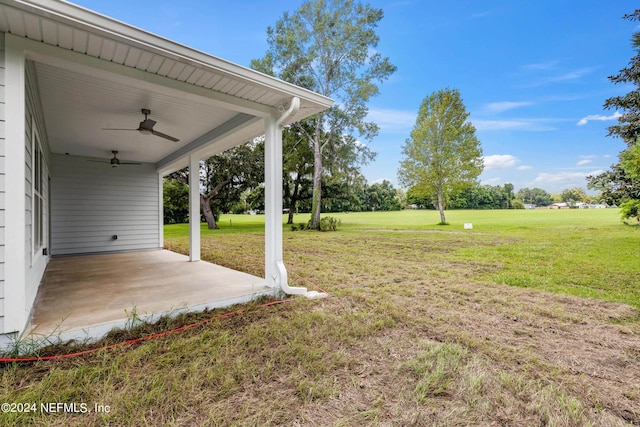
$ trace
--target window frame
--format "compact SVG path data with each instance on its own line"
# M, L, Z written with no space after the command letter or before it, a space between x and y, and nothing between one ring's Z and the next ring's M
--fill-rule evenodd
M45 185L45 179L44 154L40 138L37 129L35 119L32 118L31 128L32 162L31 168L32 172L32 204L31 208L32 216L31 232L32 252L34 258L39 255L46 243L45 232L45 221L44 217L45 199L44 195Z

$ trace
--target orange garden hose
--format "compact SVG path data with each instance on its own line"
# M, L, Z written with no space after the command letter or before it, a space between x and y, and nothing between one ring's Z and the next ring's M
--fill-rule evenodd
M130 345L159 338L179 332L198 327L216 320L231 317L245 311L244 309L241 309L229 312L191 324L174 329L146 336L125 341L94 349L90 349L71 353L47 356L22 357L8 358L0 358L0 363L20 363L42 361L46 361L69 358L90 354L119 347ZM293 299L287 299L269 302L256 307L262 308L279 304L293 301Z

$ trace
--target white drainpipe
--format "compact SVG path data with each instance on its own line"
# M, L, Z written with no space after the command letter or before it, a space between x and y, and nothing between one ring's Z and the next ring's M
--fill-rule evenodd
M280 281L281 290L287 294L292 295L303 295L310 299L322 298L327 297L326 293L311 291L307 291L307 288L303 287L293 287L288 285L288 274L283 262L278 260L277 265L277 271ZM297 97L293 97L289 107L285 112L283 107L279 107L279 110L282 114L276 122L277 130L280 136L282 135L281 124L288 118L297 113L300 106L300 99Z

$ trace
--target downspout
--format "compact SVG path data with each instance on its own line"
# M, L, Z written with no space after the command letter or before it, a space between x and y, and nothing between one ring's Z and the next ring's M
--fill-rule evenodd
M309 299L322 298L326 297L327 294L314 291L307 291L307 288L303 287L293 287L288 285L288 274L285 266L283 260L278 260L276 264L280 287L283 292L289 295L303 295ZM282 134L282 123L286 120L294 115L298 112L300 105L300 99L297 97L293 97L287 110L284 112L284 106L279 106L278 111L282 113L276 122L276 129L280 136L280 143L282 144L281 136Z

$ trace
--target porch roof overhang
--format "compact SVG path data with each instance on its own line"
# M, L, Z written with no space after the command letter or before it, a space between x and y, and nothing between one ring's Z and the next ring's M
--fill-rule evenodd
M151 163L163 174L187 166L188 156L193 154L205 158L264 134L264 117L277 115L296 97L300 99L300 108L282 124L289 124L329 108L334 103L331 99L272 77L190 48L70 3L58 0L0 0L0 32L7 33L5 45L24 49L26 59L34 60L50 152L88 157L109 158L111 150L118 150L121 160ZM155 130L177 137L180 141L176 143L136 132L101 130L105 128L136 128L142 119L141 108L151 109L150 118L157 121Z

